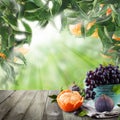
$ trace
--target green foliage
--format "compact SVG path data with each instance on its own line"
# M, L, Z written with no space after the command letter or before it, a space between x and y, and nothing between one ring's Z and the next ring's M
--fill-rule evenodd
M82 110L79 114L80 117L82 117L86 116L88 112L86 110Z
M120 94L120 88L119 90L120 85L114 85L112 91L116 94Z
M5 61L12 61L14 64L13 57L11 60L9 57L14 48L14 47L25 44L26 43L30 44L32 35L32 32L30 26L26 23L22 21L23 18L32 21L39 21L40 25L44 28L56 15L61 14L61 20L63 27L63 28L68 25L71 24L79 23L79 21L82 25L82 26L81 30L82 34L81 36L85 38L92 35L97 28L98 32L98 35L103 47L102 53L106 55L111 56L115 63L115 64L119 64L120 62L120 53L119 55L120 47L119 41L120 37L120 1L118 0L45 0L44 2L41 0L0 0L0 53L2 53L6 56L6 60L1 57L0 62L2 65L4 60ZM25 29L25 31L21 31L18 26L18 21L21 21ZM87 30L86 28L88 23L89 23L95 20L96 21L93 26L89 29ZM25 35L25 38L20 40L15 37L18 33L19 34ZM25 64L25 60L23 56L21 54L21 58L19 55L19 59L23 60ZM80 53L77 53L74 51L75 55ZM114 36L118 36L116 38L112 37ZM114 52L109 52L112 51Z
M4 78L0 78L5 82L6 85L7 83L6 79L7 80L13 82L15 81L15 78L16 74L14 68L14 58L16 57L20 59L25 63L25 59L23 55L19 53L19 55L17 54L12 54L12 58L11 56L11 53L13 53L13 50L15 46L21 45L25 43L29 43L30 45L31 40L31 36L32 36L31 32L31 28L26 24L28 23L22 22L25 29L25 31L21 31L18 26L18 20L21 20L21 18L19 18L18 14L20 14L19 7L15 0L1 0L0 3L0 39L1 37L0 44L0 53L5 55L6 57L5 59L1 59L0 61L2 69L7 72ZM25 39L22 39L20 40L14 36L18 35L19 34L25 35Z
M52 99L53 100L50 102L54 103L52 102L57 102L56 97L57 99L57 95L49 95L48 97Z

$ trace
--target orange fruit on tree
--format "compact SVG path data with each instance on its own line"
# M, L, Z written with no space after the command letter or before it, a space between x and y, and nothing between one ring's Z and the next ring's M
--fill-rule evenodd
M82 23L78 23L74 25L69 25L69 29L72 34L76 36L79 36L83 33L81 31ZM90 22L86 25L86 30L88 31L96 22L96 20L94 20ZM97 27L91 36L92 37L99 38L98 34L98 30Z
M117 41L120 41L120 37L114 34L113 34L112 38Z
M82 104L84 100L84 98L80 95L78 91L64 90L58 94L57 98L57 102L59 106L63 111L67 112L71 112L77 109L82 106Z
M109 56L101 53L100 55L104 58L112 58L112 56Z
M0 53L0 57L3 59L6 59L6 55L4 53Z
M96 22L96 20L92 20L94 21L89 22L87 25L86 29L89 30Z
M106 12L106 16L110 15L112 13L112 9L110 8L108 8Z
M81 35L81 23L78 23L74 25L69 25L70 32L74 35L77 36Z

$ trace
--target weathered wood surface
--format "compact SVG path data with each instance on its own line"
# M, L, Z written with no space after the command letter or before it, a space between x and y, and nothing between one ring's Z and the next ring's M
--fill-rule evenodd
M60 110L60 109L56 103L51 103L51 99L47 96L53 94L57 94L57 91L43 91L39 90L19 91L13 91L1 90L0 93L0 120L96 120L88 117L79 117L75 116L71 113L66 113ZM111 118L113 119L109 119L110 120L118 120L118 118ZM107 119L105 119L103 120L109 120Z

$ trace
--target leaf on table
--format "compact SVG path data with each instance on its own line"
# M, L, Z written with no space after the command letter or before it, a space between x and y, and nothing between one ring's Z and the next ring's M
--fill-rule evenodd
M79 114L80 117L86 116L87 115L87 111L86 110L82 110Z
M52 99L51 103L56 102L57 102L56 97L57 99L57 95L49 95L48 97Z

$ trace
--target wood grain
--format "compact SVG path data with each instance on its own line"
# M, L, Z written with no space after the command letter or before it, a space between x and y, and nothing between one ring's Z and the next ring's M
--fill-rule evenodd
M25 113L25 118L24 116L23 120L42 120L43 116L43 114L45 107L46 102L48 95L48 91L37 91L37 93L33 102L29 108L26 114Z
M34 97L36 93L36 91L28 91L26 92L25 92L24 96L22 96L20 100L18 102L12 109L9 113L4 119L5 120L22 120L22 119L24 116L28 108ZM20 94L19 92L18 94Z
M16 91L15 93L14 91L14 95L13 93L8 99L7 98L5 102L4 100L4 102L0 104L0 120L4 119L10 111L16 104L22 95L24 95L24 92L26 91ZM2 99L1 97L0 99Z
M14 93L14 91L12 90L8 91L2 90L0 90L0 103L1 103L8 98L8 97Z
M0 92L0 120L103 120L103 119L96 119L91 118L87 117L79 117L72 114L74 113L71 113L63 112L59 107L57 103L51 103L51 99L47 96L49 95L58 94L58 91L36 90L24 91L25 90L17 91L10 91L5 90L1 91ZM104 119L104 120L119 120L117 117L116 118L106 119Z
M50 100L49 96L46 102L46 107L45 108L43 120L63 120L63 116L62 112L58 106L58 104L56 103L51 103L51 98ZM56 94L58 94L58 91L49 91L49 95Z

